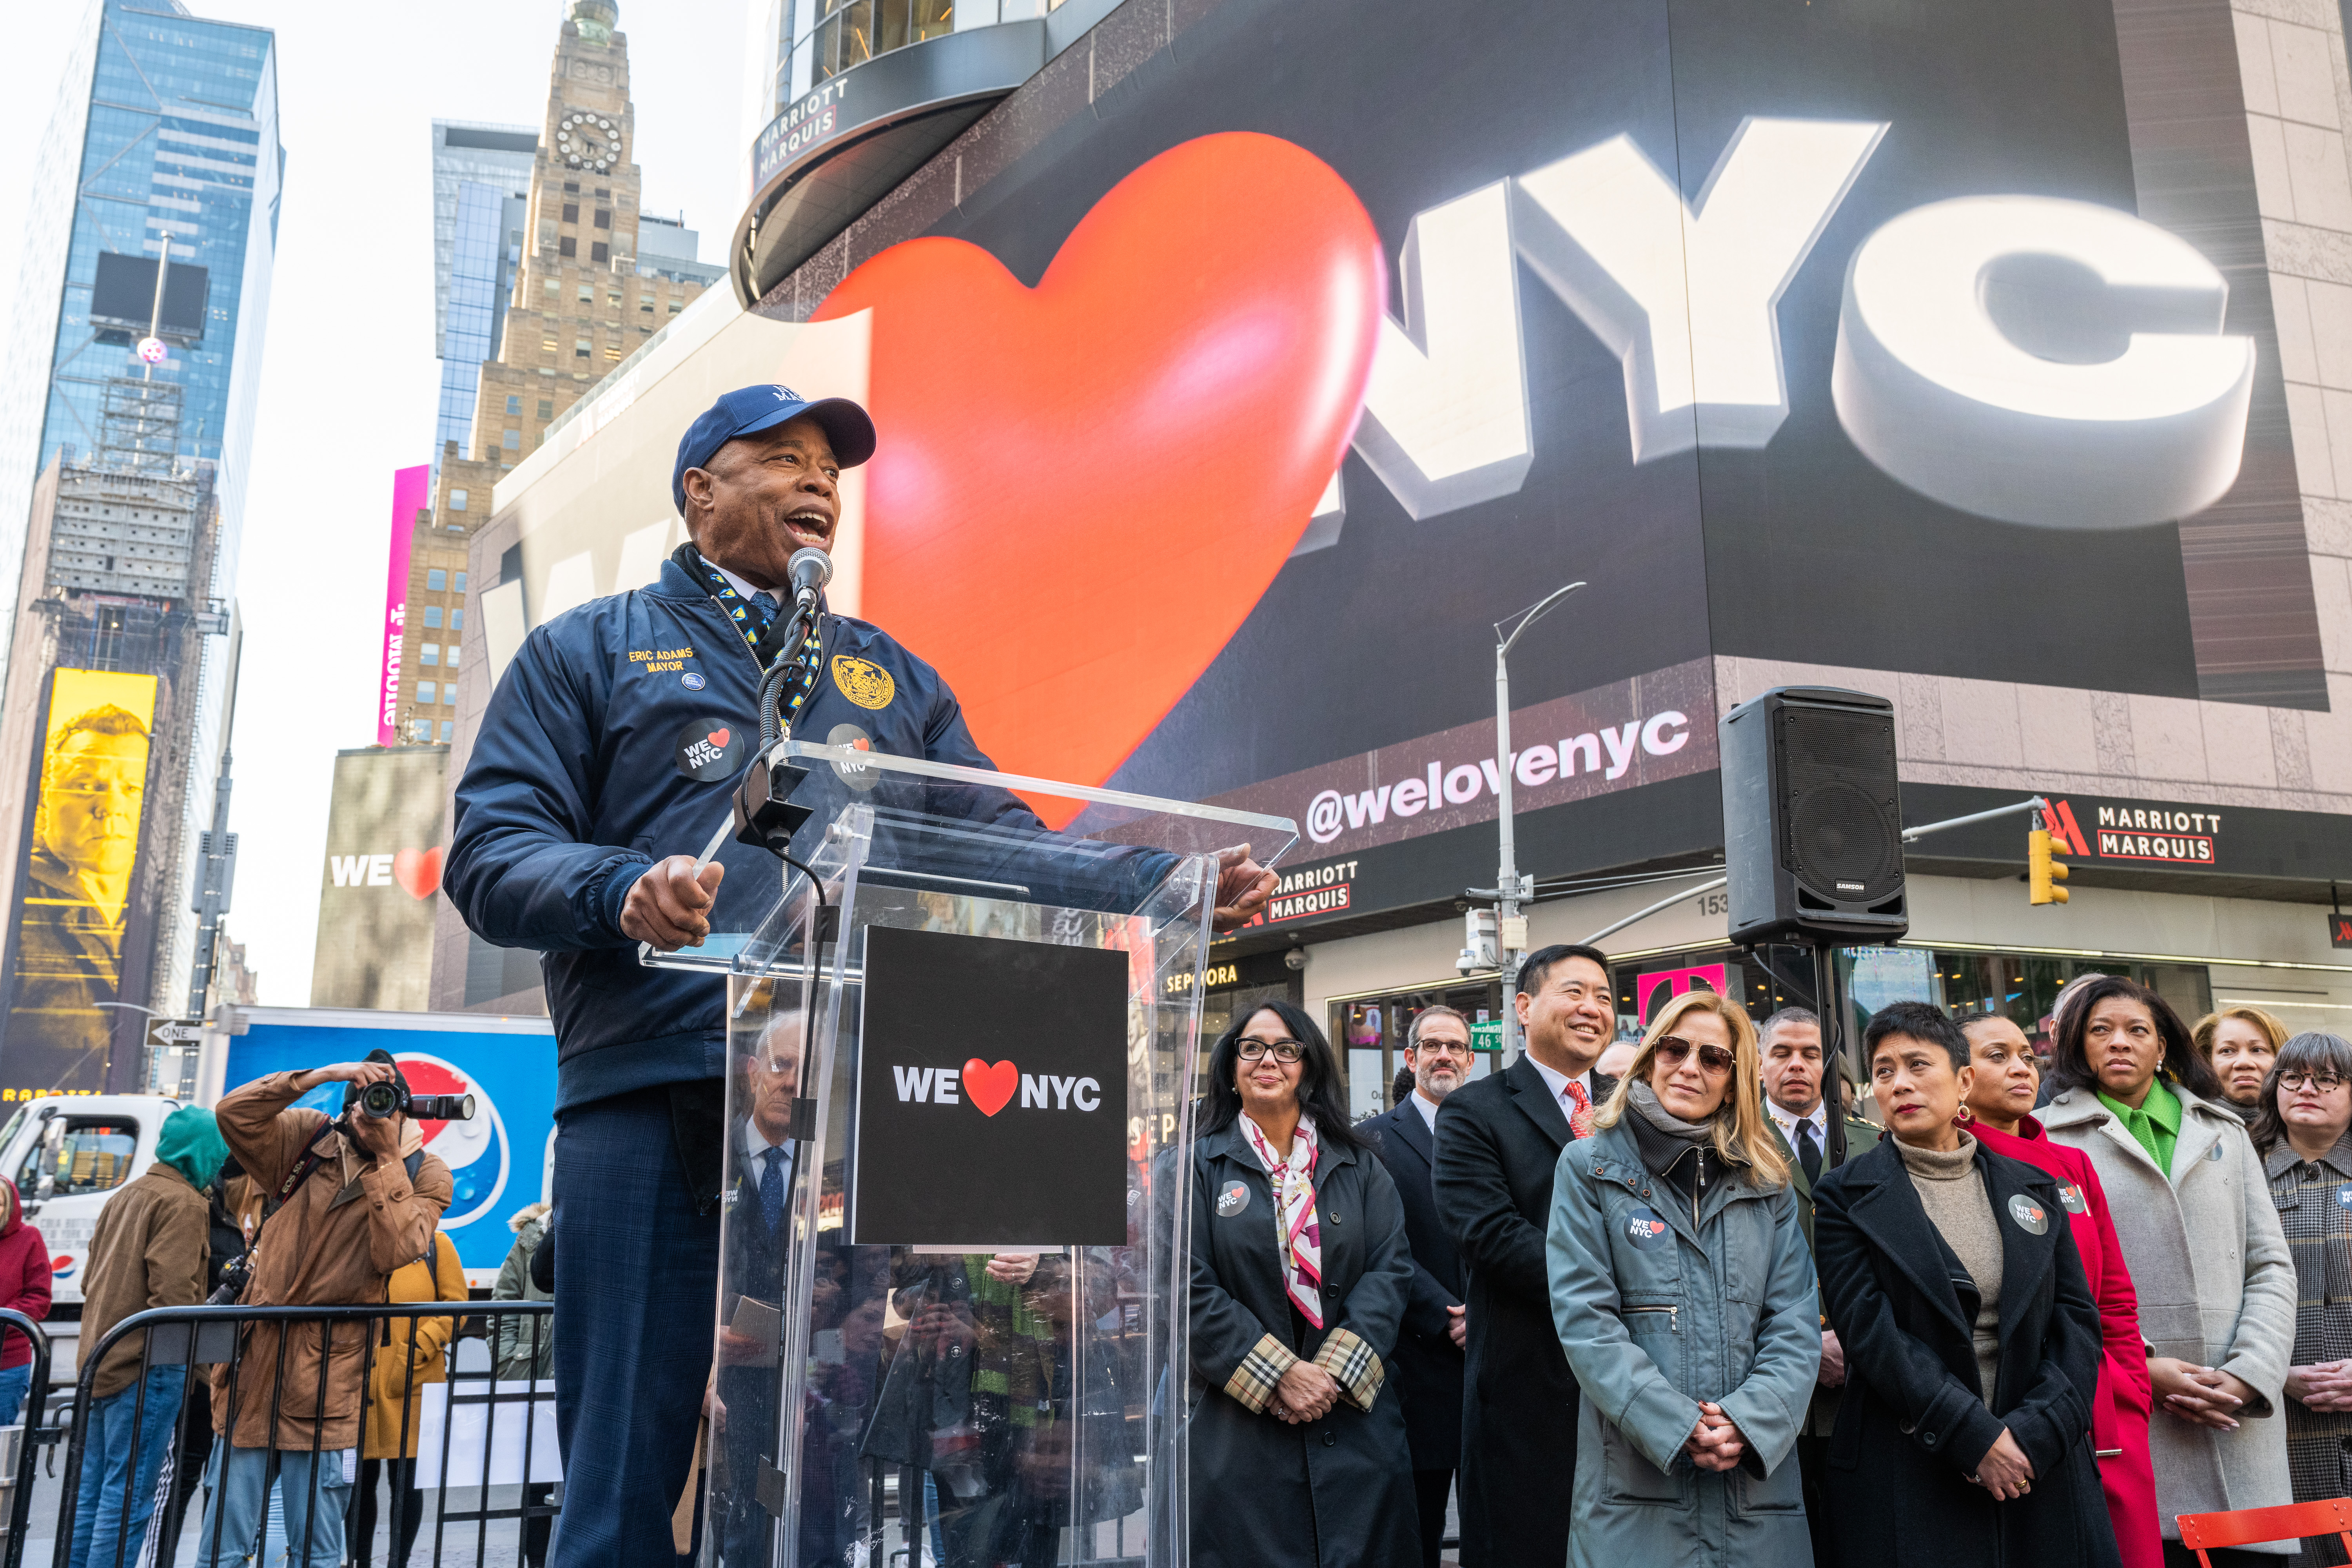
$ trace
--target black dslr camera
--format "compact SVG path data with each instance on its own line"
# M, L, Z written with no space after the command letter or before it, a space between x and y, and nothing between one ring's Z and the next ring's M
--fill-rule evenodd
M358 1108L366 1115L383 1120L402 1113L418 1121L469 1121L475 1116L475 1098L471 1094L451 1095L417 1095L410 1093L401 1079L366 1084L358 1093Z

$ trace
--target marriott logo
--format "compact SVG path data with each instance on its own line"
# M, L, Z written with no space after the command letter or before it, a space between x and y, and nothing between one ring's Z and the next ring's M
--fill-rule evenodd
M2060 829L2074 854L2095 854L2098 859L2153 863L2184 863L2202 867L2213 867L2222 815L2210 810L2186 807L2149 807L2102 805L2095 807L2094 842L2086 843L2070 803L2060 801L2052 803Z

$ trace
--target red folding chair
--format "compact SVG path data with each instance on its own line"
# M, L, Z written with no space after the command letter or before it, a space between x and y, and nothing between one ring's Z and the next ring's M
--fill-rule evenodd
M2207 1551L2334 1533L2343 1542L2348 1557L2352 1555L2352 1499L2335 1499L2284 1506L2177 1516L2182 1544L2195 1551L2201 1568L2211 1568Z

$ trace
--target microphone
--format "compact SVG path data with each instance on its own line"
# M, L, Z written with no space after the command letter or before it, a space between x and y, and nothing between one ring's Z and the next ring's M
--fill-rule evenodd
M788 562L788 573L795 595L795 606L801 612L813 612L820 591L828 584L833 574L833 567L828 555L823 551L814 547L805 547L794 552Z

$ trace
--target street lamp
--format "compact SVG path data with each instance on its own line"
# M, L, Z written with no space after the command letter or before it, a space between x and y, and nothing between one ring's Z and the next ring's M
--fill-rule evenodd
M1495 625L1496 642L1495 673L1496 713L1496 780L1499 838L1496 944L1502 984L1503 1064L1508 1066L1520 1047L1514 991L1518 970L1527 948L1527 923L1519 906L1534 898L1532 878L1522 879L1516 864L1514 787L1507 658L1511 650L1526 631L1572 593L1588 584L1580 581L1561 587L1530 607Z

